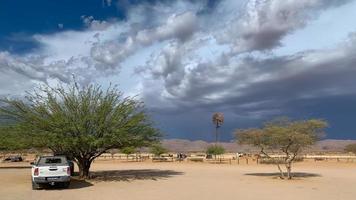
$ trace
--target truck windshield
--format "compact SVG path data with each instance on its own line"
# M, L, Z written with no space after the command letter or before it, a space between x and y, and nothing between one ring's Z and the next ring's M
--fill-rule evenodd
M66 158L62 157L44 157L40 158L40 159L38 163L38 165L47 166L45 165L51 166L55 165L56 166L63 165L67 164L67 162Z

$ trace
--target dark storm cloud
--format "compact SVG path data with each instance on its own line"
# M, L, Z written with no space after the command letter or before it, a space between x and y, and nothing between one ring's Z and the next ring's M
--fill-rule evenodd
M177 110L181 112L167 113L162 113L154 114L154 118L157 122L157 125L164 130L168 138L188 138L196 140L204 140L213 141L214 126L211 122L211 117L214 112L224 112L225 116L225 122L221 130L223 142L233 139L233 130L243 128L260 127L266 121L270 120L275 117L287 116L293 119L308 119L313 118L324 119L329 122L329 127L326 132L326 137L336 139L356 139L356 128L354 124L356 105L356 94L344 94L346 95L324 96L319 98L309 99L293 99L282 105L278 104L270 104L260 108L260 110L253 113L244 111L240 108L234 112L231 108L223 110L219 107L212 106L205 110L184 109L186 111ZM251 116L258 114L267 114L261 112L265 108L269 110L274 107L279 108L281 105L284 109L282 113L264 115L258 118ZM245 113L252 113L251 115Z
M350 120L354 118L356 94L356 47L356 39L355 34L351 34L348 41L339 45L335 49L305 51L294 55L273 57L265 59L251 57L247 57L238 63L231 61L225 66L220 62L199 64L195 69L186 71L181 81L175 85L169 85L166 91L176 91L168 97L162 97L157 90L146 97L155 102L149 108L165 130L170 130L170 137L187 137L195 139L212 139L210 133L212 129L210 121L211 114L218 111L225 113L227 120L224 127L223 140L231 140L233 129L259 126L263 122L277 116L288 116L296 119L317 118L326 119L330 124L328 131L328 138L356 138L351 134L356 132L356 128L350 125ZM177 131L171 131L172 127L179 127Z
M334 49L328 50L317 50L301 52L295 55L274 57L266 59L247 57L239 62L229 62L229 65L218 61L214 63L200 63L193 69L189 70L185 70L185 74L180 74L179 81L174 84L166 84L165 89L171 96L169 100L182 108L193 109L195 108L211 110L218 107L223 109L227 109L241 115L257 115L255 116L281 113L289 109L288 102L298 99L305 100L330 96L352 94L356 91L356 55L354 54L356 41L354 35L350 35L350 40L346 42ZM163 75L164 81L168 81L165 77L171 78L176 74L172 73ZM171 65L180 69L181 66Z

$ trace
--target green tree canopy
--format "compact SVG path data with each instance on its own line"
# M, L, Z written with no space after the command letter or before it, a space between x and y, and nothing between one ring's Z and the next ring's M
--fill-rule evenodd
M108 150L114 148L120 149L128 146L133 147L149 146L152 142L156 142L160 136L159 132L153 127L151 122L144 109L143 103L130 97L123 97L122 93L115 87L110 87L104 91L100 86L91 84L85 87L79 87L76 83L67 87L61 86L54 88L47 86L38 88L32 93L27 96L25 100L2 99L6 106L0 109L2 115L17 122L17 128L24 134L34 139L40 145L51 149L54 153L59 154L61 153L71 157L76 161L79 167L80 176L86 179L89 175L89 169L93 160Z
M292 177L291 170L291 166L293 162L303 149L313 144L324 135L324 130L327 126L327 122L322 120L313 119L309 120L293 121L286 118L281 118L265 123L262 128L257 128L241 130L237 130L235 133L238 142L242 144L248 144L260 148L261 154L271 159L276 159L270 155L283 155L284 161L287 171L287 176L290 180ZM279 164L277 164L278 168L281 173L281 178L284 178L284 174Z
M133 154L137 152L137 148L136 147L128 146L129 147L125 147L121 149L121 153L122 153L127 155L127 159L130 154Z
M1 127L0 128L0 151L6 151L4 152L11 151L15 151L28 149L36 146L37 145L33 142L31 137L24 137L24 136L19 129L15 126L3 126Z
M206 151L207 154L216 156L217 155L221 155L225 153L225 149L222 146L218 145L211 145L213 146L209 146Z

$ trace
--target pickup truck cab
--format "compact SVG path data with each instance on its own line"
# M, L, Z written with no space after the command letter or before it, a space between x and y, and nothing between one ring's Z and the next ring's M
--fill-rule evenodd
M65 156L41 156L36 159L36 162L32 163L31 176L32 174L32 189L38 189L42 186L46 184L54 185L59 184L64 187L68 189L70 182L71 168Z

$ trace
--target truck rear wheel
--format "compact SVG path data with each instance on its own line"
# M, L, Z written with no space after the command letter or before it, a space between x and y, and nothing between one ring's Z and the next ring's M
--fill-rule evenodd
M37 190L41 188L40 185L41 184L35 183L33 180L32 182L32 190Z

